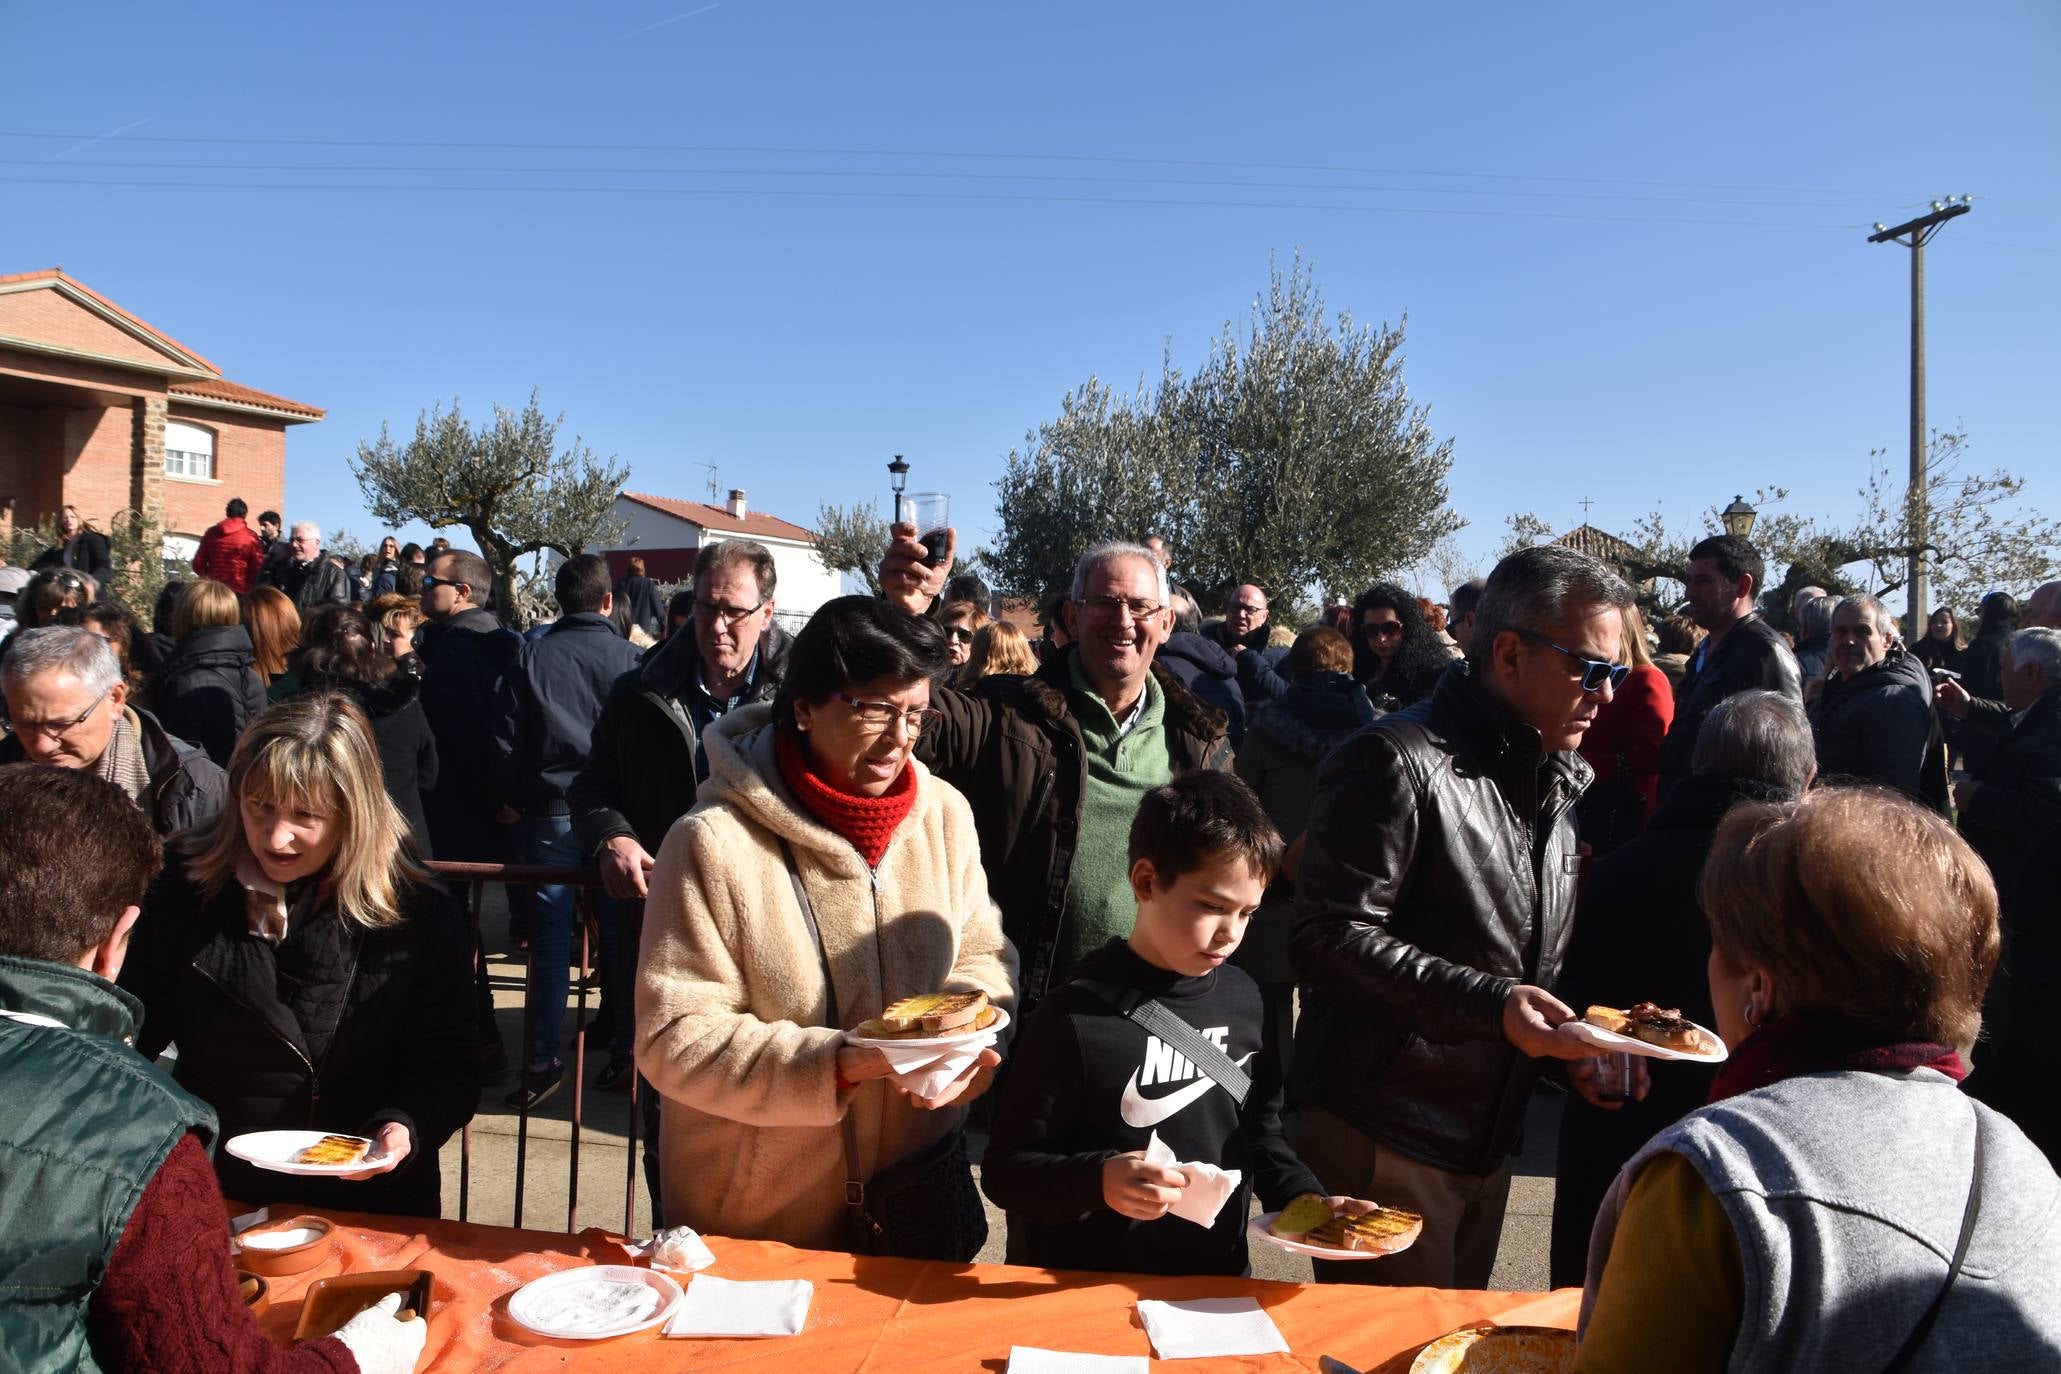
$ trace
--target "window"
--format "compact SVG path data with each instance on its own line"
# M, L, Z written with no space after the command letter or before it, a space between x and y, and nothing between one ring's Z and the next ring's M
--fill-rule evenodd
M215 437L212 432L192 425L178 422L168 422L165 431L165 473L169 476L203 479L213 479L215 475Z

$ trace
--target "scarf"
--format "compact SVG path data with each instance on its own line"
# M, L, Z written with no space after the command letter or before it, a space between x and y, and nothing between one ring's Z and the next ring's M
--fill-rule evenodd
M100 778L120 788L139 808L143 807L151 782L146 761L143 756L140 729L134 711L125 707L110 734L109 741L99 761L97 771Z
M291 902L286 888L267 877L255 859L247 853L237 860L235 877L245 894L245 912L248 934L277 946L287 933Z
M870 868L878 866L899 824L907 815L915 799L914 767L906 766L885 794L876 798L855 795L836 788L821 776L806 750L792 729L776 729L776 754L782 778L808 812L853 845Z
M1900 1072L1929 1067L1960 1083L1969 1070L1954 1048L1943 1044L1893 1040L1889 1035L1834 1010L1818 1008L1788 1013L1759 1026L1739 1045L1715 1076L1709 1099L1713 1103L1796 1076L1839 1070Z

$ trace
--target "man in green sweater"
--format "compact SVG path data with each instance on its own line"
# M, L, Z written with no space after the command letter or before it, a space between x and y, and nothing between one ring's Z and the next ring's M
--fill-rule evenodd
M1063 618L1073 643L1032 675L985 678L964 691L934 686L931 702L944 717L918 741L918 755L932 771L966 794L976 817L988 881L1021 960L1020 1016L1065 975L1080 956L1129 931L1136 908L1128 886L1128 832L1140 798L1176 775L1200 767L1228 768L1232 760L1222 713L1202 702L1152 659L1173 626L1166 570L1142 545L1109 542L1087 550L1078 564ZM879 572L884 597L918 614L929 609L950 572L951 558L932 568L913 526L898 525Z

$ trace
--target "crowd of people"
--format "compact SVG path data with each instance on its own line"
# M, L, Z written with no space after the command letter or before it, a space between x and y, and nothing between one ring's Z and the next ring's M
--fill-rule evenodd
M104 599L109 550L73 511L37 569L0 571L16 620L0 651L0 1086L35 1109L0 1124L0 1258L34 1255L39 1309L16 1314L19 1265L0 1264L0 1322L29 1367L410 1369L422 1330L369 1310L335 1338L277 1352L237 1306L221 1197L434 1217L443 1205L437 1156L504 1065L476 937L427 860L598 869L604 1091L642 1077L652 1209L665 1224L811 1247L969 1260L987 1238L978 1189L1006 1214L1012 1261L1163 1275L1247 1273L1246 1215L1315 1192L1339 1212L1401 1207L1424 1218L1415 1245L1373 1264L1316 1263L1319 1282L1487 1286L1527 1109L1541 1083L1563 1090L1551 1260L1554 1283L1585 1287L1580 1369L1906 1367L2061 1360L2061 1134L2050 1087L2061 1064L2061 957L2046 856L2061 837L2061 583L1984 601L1972 640L1946 610L1909 646L1879 599L1806 590L1769 612L1761 554L1729 534L1690 551L1684 613L1646 622L1632 587L1602 562L1558 545L1522 549L1438 601L1386 582L1293 626L1262 587L1184 588L1165 540L1099 543L1040 605L1035 639L905 525L894 527L873 595L833 599L792 636L777 623L774 558L745 538L708 544L670 602L635 558L622 579L591 554L556 569L557 618L522 635L503 622L492 568L471 550L386 542L357 568L323 554L321 529L232 502L146 630ZM1002 1041L920 1096L846 1032L904 996L975 991L1014 1018ZM545 885L517 910L532 964L510 1106L535 1107L559 1088L572 890ZM1730 1047L1723 1066L1632 1061L1620 1090L1578 1024L1584 1006L1676 1006ZM367 1136L365 1169L345 1179L259 1175L214 1145L278 1125ZM1213 1220L1175 1215L1203 1164L1239 1173Z

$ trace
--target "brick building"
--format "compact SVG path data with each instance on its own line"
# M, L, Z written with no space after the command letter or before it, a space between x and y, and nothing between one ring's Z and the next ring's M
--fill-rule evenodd
M199 535L220 518L230 497L243 497L252 512L282 508L287 427L322 420L322 409L230 382L213 363L58 269L0 277L0 528L46 521L69 503L94 527L105 531L117 512L149 509L165 529L168 557L190 557Z

